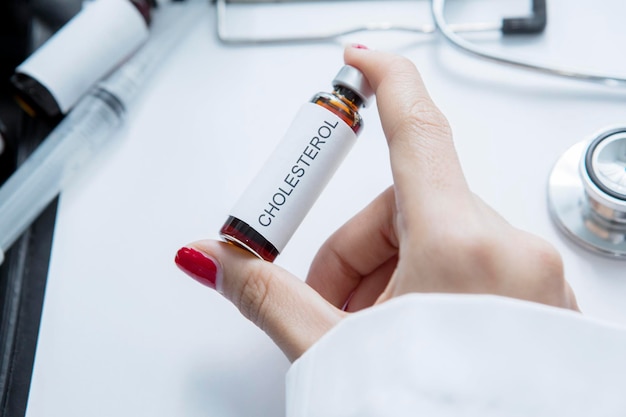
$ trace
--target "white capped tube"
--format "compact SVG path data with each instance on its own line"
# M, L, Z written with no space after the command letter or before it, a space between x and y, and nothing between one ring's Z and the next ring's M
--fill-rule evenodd
M67 113L92 86L134 52L148 37L148 23L138 8L130 0L97 0L85 4L82 10L21 64L17 68L12 82L19 92L20 97L27 105L32 106L50 116Z

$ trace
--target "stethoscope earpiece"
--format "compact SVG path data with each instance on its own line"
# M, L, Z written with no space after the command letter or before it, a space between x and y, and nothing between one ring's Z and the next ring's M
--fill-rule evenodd
M626 127L604 129L590 140L578 143L567 150L555 165L549 178L548 199L551 216L559 228L575 242L594 252L615 258L626 259Z

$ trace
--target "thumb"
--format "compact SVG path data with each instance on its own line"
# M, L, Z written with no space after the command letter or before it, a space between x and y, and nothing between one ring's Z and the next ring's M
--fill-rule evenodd
M177 253L175 261L179 268L197 281L218 291L234 304L242 314L269 335L291 361L296 359L341 319L345 313L330 304L314 290L296 277L280 267L255 257L248 252L231 244L210 240L204 240L195 242L180 249Z

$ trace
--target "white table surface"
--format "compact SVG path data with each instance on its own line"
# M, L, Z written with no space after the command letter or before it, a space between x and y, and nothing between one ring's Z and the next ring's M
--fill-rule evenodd
M250 324L224 298L183 275L172 262L177 249L189 241L216 236L232 205L286 129L299 106L318 91L327 91L342 62L342 43L359 42L406 55L417 64L433 98L449 118L462 164L472 189L515 225L547 238L563 253L567 276L586 315L626 325L626 263L597 257L574 245L561 235L549 218L546 197L546 180L555 161L567 148L606 126L626 123L626 91L546 77L488 63L458 52L437 36L390 33L357 35L323 44L254 47L222 45L215 37L215 7L204 2L187 7L198 7L199 19L179 46L166 58L131 110L125 126L115 142L61 196L27 416L32 417L55 416L269 416L284 416L284 375L290 365L267 336ZM549 0L549 25L543 36L502 41L496 34L472 37L485 46L544 62L626 74L626 25L626 1ZM374 105L363 112L366 124L357 144L277 262L303 278L313 255L327 236L390 184L387 150ZM234 34L277 33L384 19L402 23L430 22L427 1L381 2L230 7L229 31ZM520 0L450 1L450 21L485 21L528 12L528 2Z

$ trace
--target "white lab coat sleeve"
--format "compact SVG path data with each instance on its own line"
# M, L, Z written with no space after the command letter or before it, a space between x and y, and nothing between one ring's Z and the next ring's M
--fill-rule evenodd
M361 417L448 416L505 417L514 416L553 417L626 416L626 328L590 319L576 312L498 296L480 295L410 294L349 316L324 336L294 363L287 374L287 417Z

